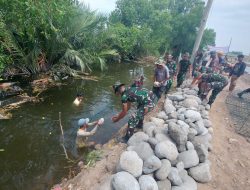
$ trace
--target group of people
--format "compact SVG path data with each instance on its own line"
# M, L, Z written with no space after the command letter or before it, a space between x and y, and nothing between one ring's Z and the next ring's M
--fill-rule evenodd
M188 53L183 54L182 58L177 65L172 55L168 53L165 54L163 58L158 59L155 63L154 78L152 91L149 90L143 87L144 76L140 76L131 86L127 86L123 83L118 82L113 85L113 90L116 95L121 97L122 108L121 112L111 118L113 122L117 122L126 116L133 103L137 104L135 113L130 115L128 122L128 126L126 134L124 138L125 142L133 135L136 128L142 128L143 124L144 116L153 109L158 100L161 98L162 94L167 94L173 85L175 79L177 83L176 87L180 87L187 78L191 78L193 75L193 80L190 87L191 88L198 84L199 90L198 94L202 100L206 99L210 91L212 91L211 95L209 98L208 104L212 105L218 95L228 83L228 78L232 78L229 89L231 92L235 87L237 79L245 72L246 65L243 61L244 55L238 55L238 61L235 65L231 67L230 72L227 77L224 72L225 62L221 53L211 52L208 60L204 58L203 53L198 53L193 64L190 62ZM89 124L89 119L81 119L78 123L80 127L76 135L81 139L85 139L89 136L93 135L97 130L99 126L103 125L104 120L99 120ZM95 125L94 129L91 132L87 132L87 127ZM77 102L82 100L81 96L77 96ZM239 96L241 96L246 92L242 92Z

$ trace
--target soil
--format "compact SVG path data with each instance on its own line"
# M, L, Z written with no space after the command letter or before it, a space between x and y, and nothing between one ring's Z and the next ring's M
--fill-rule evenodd
M210 119L213 124L213 140L212 144L213 146L212 150L209 154L209 158L211 165L212 181L205 184L198 184L198 190L212 190L216 189L221 190L250 190L250 143L243 137L235 132L233 123L230 119L230 116L225 103L225 99L228 94L228 86L218 96L210 111ZM112 174L114 172L121 153L126 147L126 145L121 143L115 143L111 141L101 149L105 152L101 161L97 162L93 168L84 169L73 179L64 182L60 185L66 190L74 189L81 190L94 190L103 189L105 184L104 183ZM247 79L250 75L245 75L238 81L236 89L238 88L241 90L249 87L249 80ZM162 105L162 100L155 110L148 115L145 119L148 120L148 118L156 113ZM124 133L122 129L120 133Z

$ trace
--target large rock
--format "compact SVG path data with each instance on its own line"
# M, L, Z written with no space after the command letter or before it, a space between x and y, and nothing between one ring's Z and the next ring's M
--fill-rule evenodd
M189 174L198 182L202 183L206 183L210 181L211 180L211 176L209 164L206 162L207 163L202 163L195 167L189 169Z
M139 179L140 190L158 190L158 186L156 182L152 176L146 175L142 175Z
M168 141L161 141L163 142L159 142L155 147L155 153L158 158L166 158L171 161L177 160L176 159L178 156L178 152L176 146L172 142Z
M169 114L169 119L177 119L177 115L178 115L176 111L173 112Z
M153 155L153 156L150 157L144 161L143 166L143 173L145 174L149 174L159 169L160 168L161 168L162 163L160 159L157 157Z
M162 181L157 181L158 189L161 190L171 190L171 182L167 179L166 179Z
M190 99L194 99L199 103L197 104L201 104L202 103L200 98L196 96L192 95L189 95L185 94L185 97Z
M167 115L177 110L176 109L173 105L172 102L173 101L171 101L167 99L166 100L164 104L164 109Z
M195 99L191 98L188 98L183 101L183 106L187 108L194 108L198 109L199 105L199 104Z
M212 127L212 122L211 121L207 119L203 119L204 126L208 128Z
M183 94L178 92L170 95L168 95L168 97L169 99L173 101L181 101L185 99L186 98L182 95Z
M189 89L185 91L185 96L188 95L189 95L193 96L197 95L197 91L193 89ZM189 97L191 96L187 96Z
M181 113L182 114L178 114L177 117L178 120L185 121L185 115Z
M187 141L186 146L187 150L193 150L194 149L194 145L191 143L193 142ZM197 151L198 157L199 155Z
M211 134L208 133L204 135L195 136L191 141L194 145L195 147L196 145L197 144L203 144L206 148L207 149L211 146L210 143L212 139L212 138Z
M172 142L171 138L167 135L167 134L159 133L155 135L155 139L159 142L165 141L168 140Z
M193 110L187 110L184 114L186 118L190 120L190 122L194 122L202 119L201 116L202 115L198 112Z
M148 123L144 123L143 128L143 132L145 132L149 137L153 137L153 132L156 127L156 124L152 122L146 122Z
M171 167L170 174L169 172L168 178L171 182L172 185L179 186L183 183L181 177L180 177L178 169L174 167Z
M156 138L150 137L148 141L148 142L152 148L153 150L158 142L158 140Z
M154 136L155 135L160 133L161 134L167 134L168 132L168 124L165 124L161 127L156 127L153 132Z
M177 145L179 151L181 152L186 150L186 145L185 147L187 140L187 134L188 136L187 130L186 130L181 127L180 127L176 124L172 122L170 123L169 124L169 134L170 136L174 141Z
M161 111L157 114L157 118L165 120L169 119L168 118L168 116L167 116L165 111Z
M188 140L191 141L194 139L197 134L197 131L193 128L189 128L188 135Z
M199 162L202 163L206 161L208 157L208 150L203 144L197 143L195 145L195 149L197 153L199 158Z
M140 188L139 184L135 178L130 174L127 172L120 172L116 173L113 177L111 181L112 186L114 190L140 190Z
M141 142L145 142L149 140L149 136L143 132L138 132L136 133L129 139L127 144L130 146L136 145L137 144Z
M184 168L190 168L195 166L199 164L199 158L196 151L194 150L190 150L182 152L181 152L178 157L178 162L181 162L181 160L184 164Z
M156 127L162 127L164 125L164 121L165 120L154 117L152 117L150 118L151 122L155 123Z
M188 124L181 120L178 120L177 122L178 126L179 124L181 128L186 131L187 134L189 132L189 128L190 128Z
M206 127L204 125L203 120L198 120L200 121L195 122L195 126L192 128L195 128L197 132L197 135L206 135L204 134L208 133L208 131Z
M168 176L170 172L171 168L171 164L169 160L165 159L161 160L161 168L155 172L155 177L159 180L163 180L167 179Z
M119 162L119 168L123 171L129 172L131 174L135 177L137 177L141 176L142 172L143 164L143 160L138 156L136 152L132 151L126 151L122 153Z
M187 109L183 107L182 107L178 109L177 112L179 114L183 114Z
M145 142L142 142L140 143L135 146L131 146L131 149L129 149L135 151L142 160L145 160L155 154L154 153L154 152L149 144Z
M170 190L197 190L197 184L193 178L187 175L185 178L185 179L182 185L180 186L172 186L172 189Z

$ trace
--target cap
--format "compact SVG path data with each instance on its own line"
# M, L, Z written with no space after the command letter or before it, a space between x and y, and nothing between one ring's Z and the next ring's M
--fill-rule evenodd
M163 65L164 66L165 65L165 61L164 60L160 58L161 59L158 59L155 63L155 65Z
M89 118L83 118L78 120L78 125L79 127L85 124L88 124L89 122Z
M125 84L118 82L117 82L113 85L113 89L115 93L116 94L121 86L124 86Z

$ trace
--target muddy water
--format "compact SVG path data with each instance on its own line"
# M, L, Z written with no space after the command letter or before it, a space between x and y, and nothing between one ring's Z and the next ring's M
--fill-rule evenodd
M111 121L111 116L120 110L120 104L119 97L115 97L112 91L111 85L118 80L125 83L130 84L137 72L143 72L146 77L144 86L149 88L152 84L151 80L153 71L151 67L142 67L135 64L122 64L111 66L106 72L94 74L99 78L99 82L82 80L71 80L66 82L66 85L50 89L42 94L44 102L33 104L29 103L14 111L12 111L13 119L4 121L0 121L0 156L0 189L9 190L19 189L34 190L40 190L48 189L54 184L64 178L70 170L64 167L70 165L66 160L60 143L61 135L58 119L59 112L62 112L62 123L65 134L65 145L70 158L76 159L84 153L76 149L75 142L78 118L89 117L91 121L101 117L105 117L105 123L103 127L99 129L93 139L99 143L104 143L108 141L112 135L114 135L127 120L126 118L119 122L114 124ZM78 107L71 105L77 92L84 92L84 104Z

